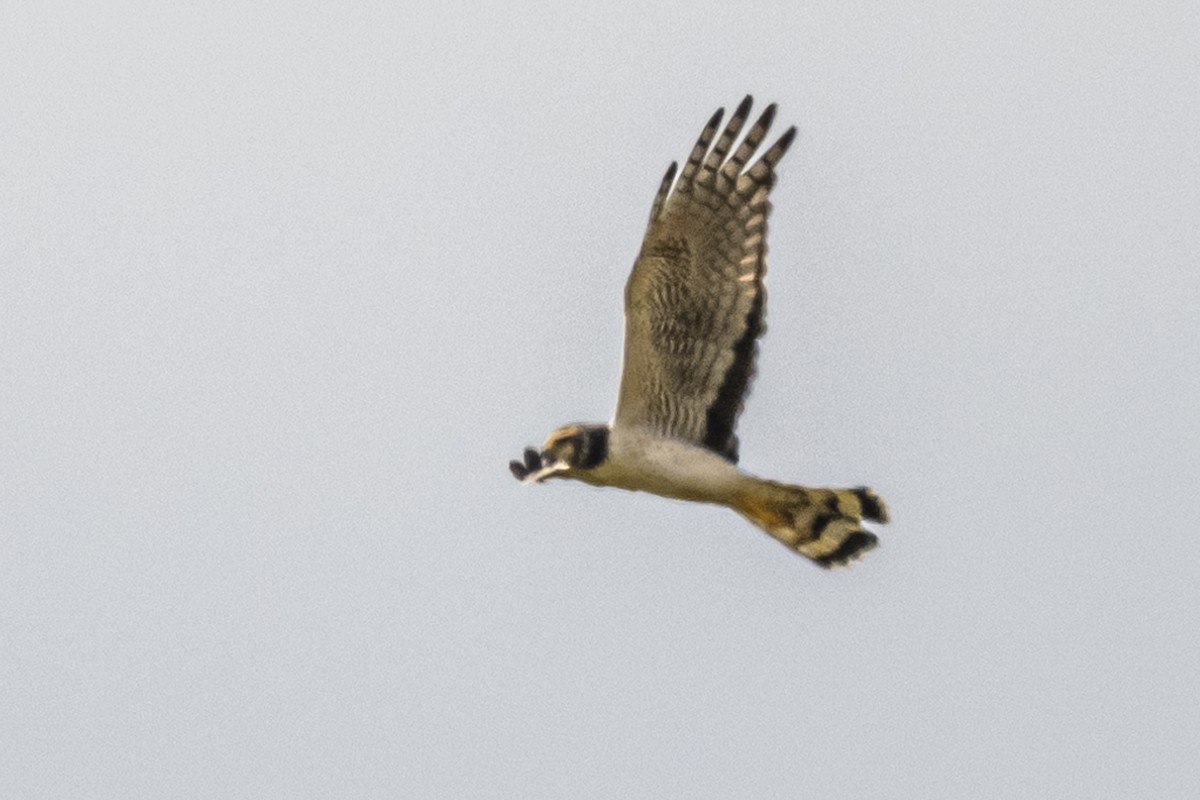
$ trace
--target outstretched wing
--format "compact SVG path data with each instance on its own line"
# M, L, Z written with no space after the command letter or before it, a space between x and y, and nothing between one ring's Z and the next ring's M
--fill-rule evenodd
M769 192L775 181L775 168L793 141L796 128L790 127L751 167L745 167L774 121L775 105L769 105L730 156L731 150L747 119L753 99L745 97L710 150L724 112L720 108L704 128L676 182L676 163L669 167L653 203L648 230L625 290L626 322L623 370L614 426L640 426L656 434L681 439L713 450L731 462L737 462L737 441L734 430L753 371L765 310L764 276Z

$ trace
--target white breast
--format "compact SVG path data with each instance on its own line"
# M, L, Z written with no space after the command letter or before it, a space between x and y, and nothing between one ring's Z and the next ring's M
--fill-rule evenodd
M610 433L608 458L587 477L590 482L692 501L728 503L742 476L735 466L711 451L679 440L659 437L637 429L628 429L618 426Z

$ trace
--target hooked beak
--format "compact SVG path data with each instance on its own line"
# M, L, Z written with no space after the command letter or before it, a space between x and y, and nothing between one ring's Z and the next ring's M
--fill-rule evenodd
M551 462L546 459L533 448L525 448L523 462L514 460L509 463L510 470L516 479L523 483L540 483L549 478L568 470L570 466L563 462Z

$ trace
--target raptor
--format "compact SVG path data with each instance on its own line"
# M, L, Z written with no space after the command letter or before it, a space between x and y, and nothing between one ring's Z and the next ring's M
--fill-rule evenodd
M706 123L681 172L673 162L668 168L652 204L648 228L625 290L625 334L623 368L615 416L610 424L568 424L552 432L541 449L525 448L523 459L510 462L511 473L521 482L540 483L551 478L575 479L595 485L644 491L671 498L728 506L791 549L825 568L849 563L877 545L877 536L863 527L863 521L887 523L885 502L870 488L810 488L760 478L739 469L735 428L753 374L759 339L764 329L766 232L776 168L795 139L796 127L790 127L753 162L775 117L776 105L769 105L738 141L751 112L752 97L745 97L722 130L723 108Z

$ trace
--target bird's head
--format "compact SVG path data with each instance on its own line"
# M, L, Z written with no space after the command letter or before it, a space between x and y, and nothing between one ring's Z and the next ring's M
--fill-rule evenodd
M511 461L509 466L514 476L522 482L541 482L552 477L576 477L579 472L595 468L607 458L609 426L594 424L573 424L558 428L550 434L540 452L532 448L525 448L523 461Z

